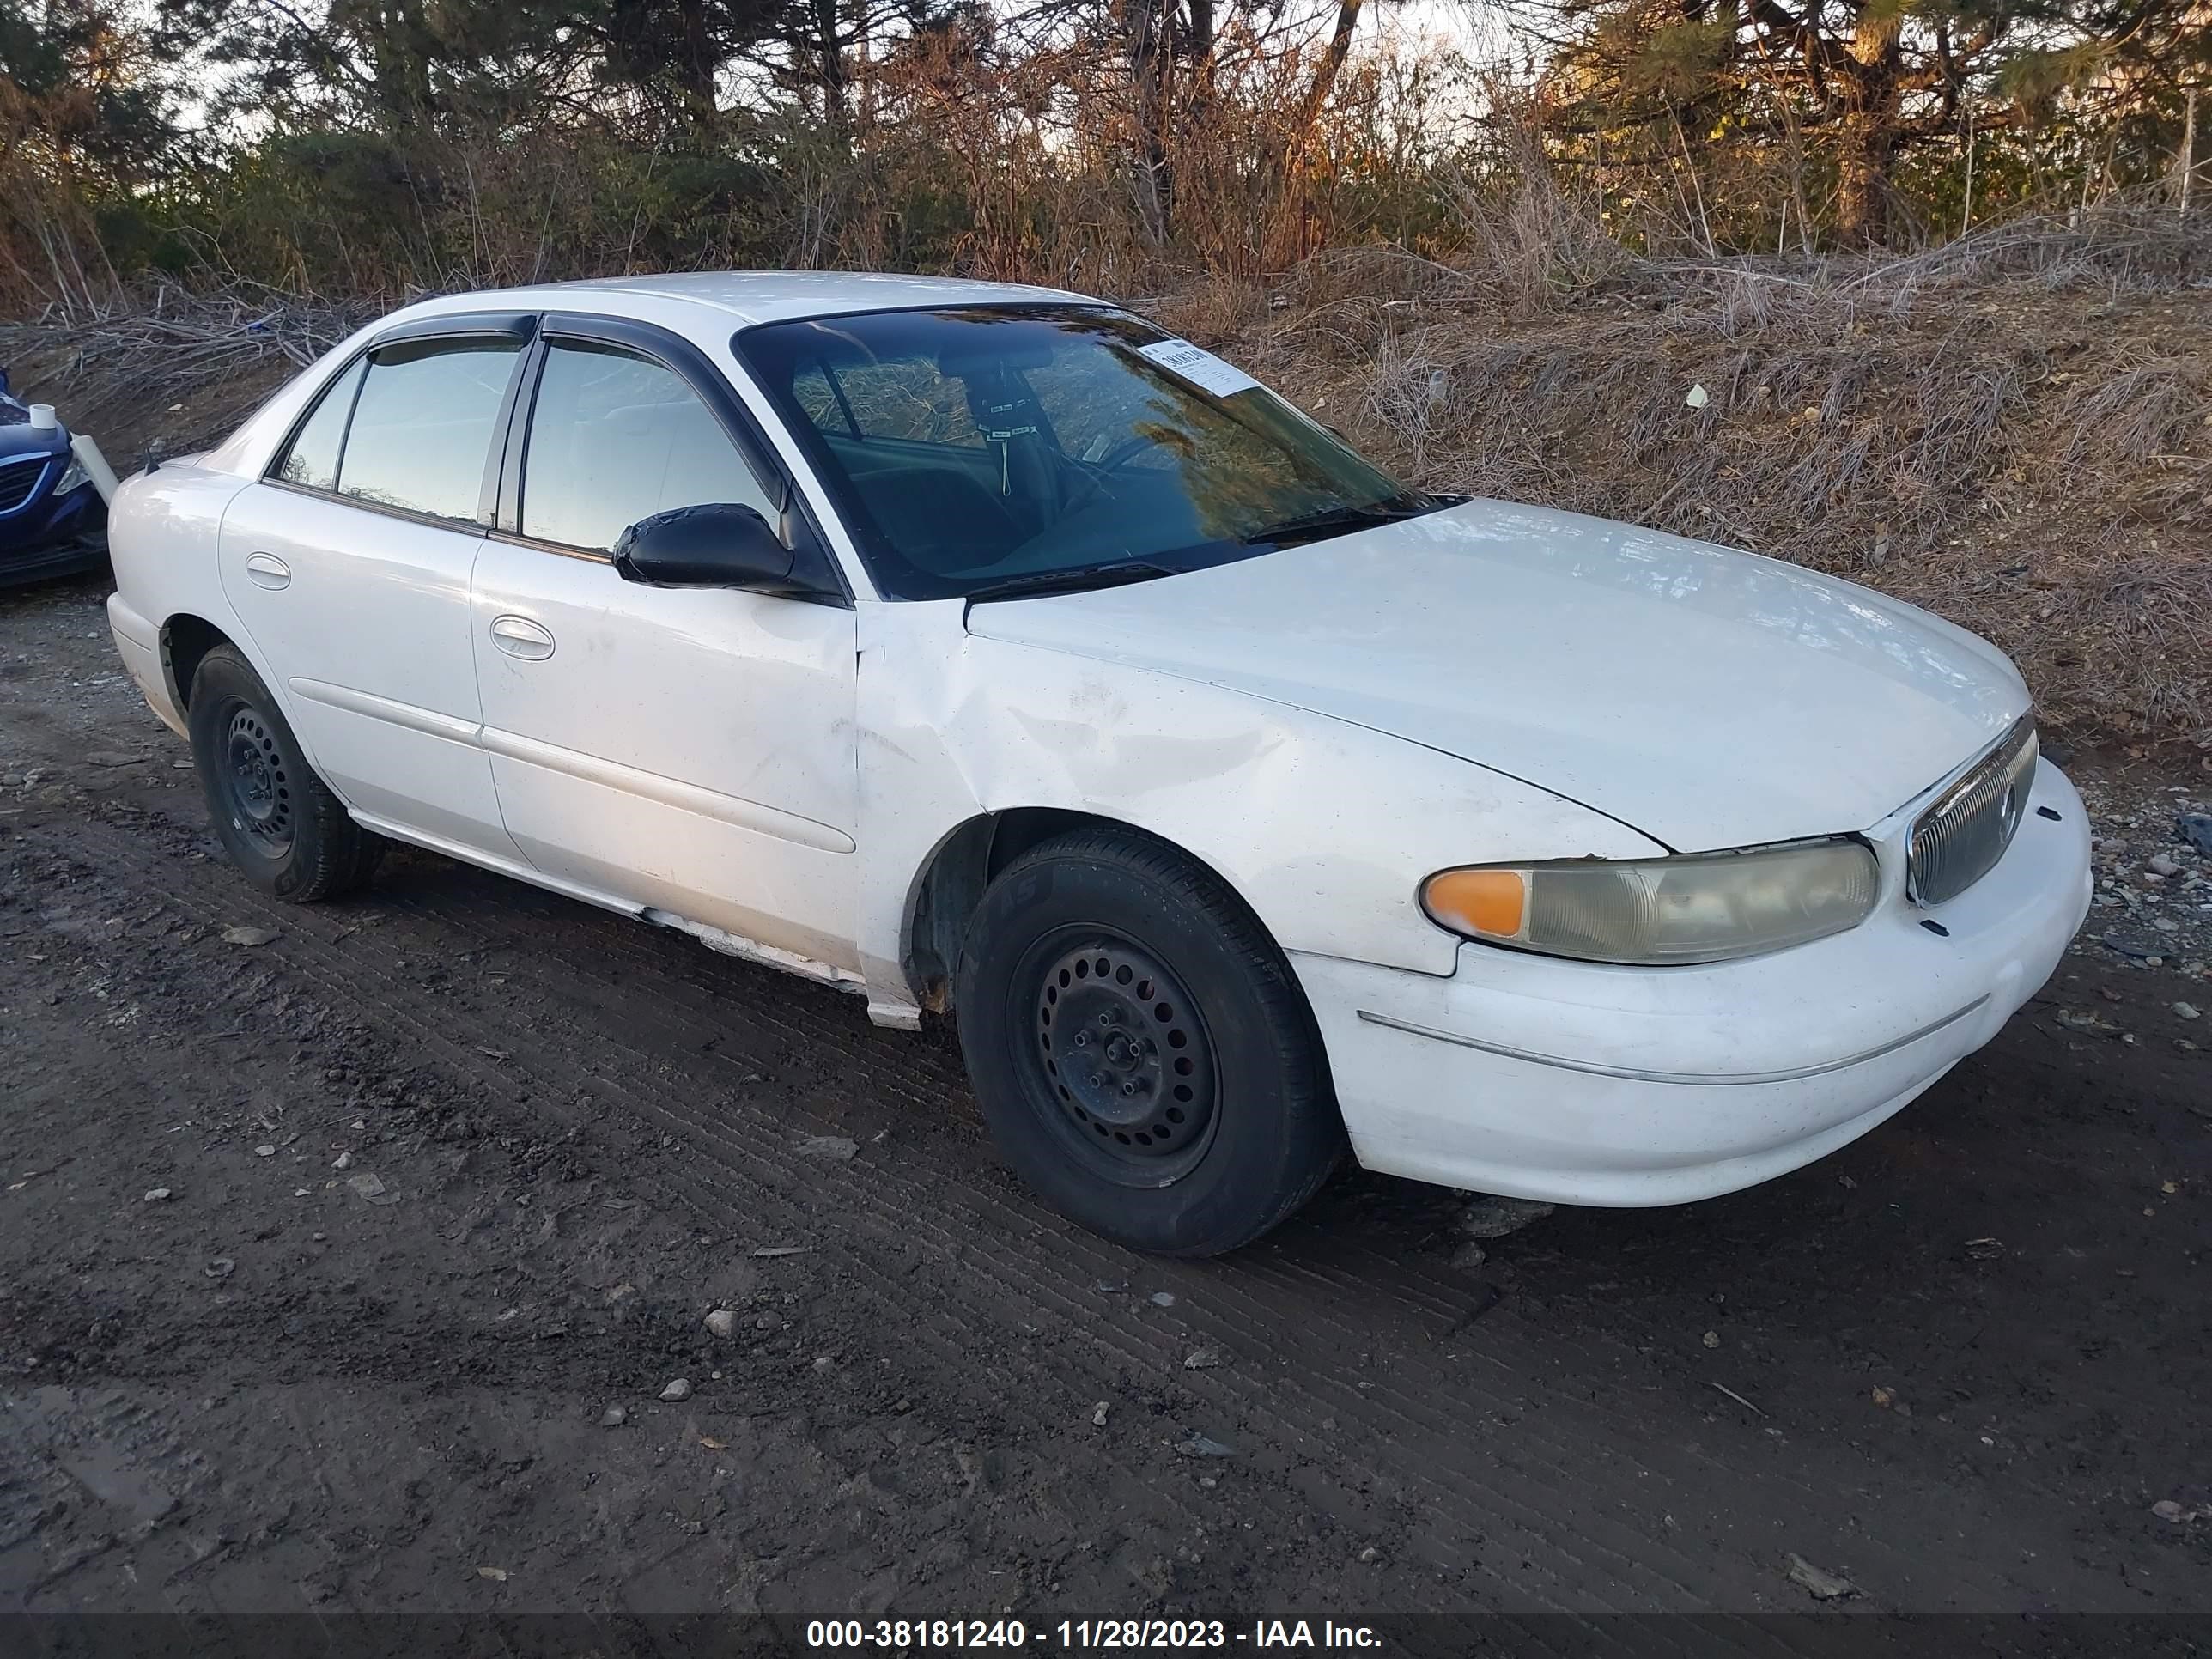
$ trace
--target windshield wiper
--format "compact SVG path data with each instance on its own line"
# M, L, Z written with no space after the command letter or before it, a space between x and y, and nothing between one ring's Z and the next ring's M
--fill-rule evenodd
M1281 520L1242 535L1237 539L1245 545L1268 544L1279 546L1404 520L1435 510L1432 507L1406 508L1340 506Z
M1178 569L1146 562L1117 562L1009 576L974 588L964 596L969 603L1057 592L1086 591L1184 574Z

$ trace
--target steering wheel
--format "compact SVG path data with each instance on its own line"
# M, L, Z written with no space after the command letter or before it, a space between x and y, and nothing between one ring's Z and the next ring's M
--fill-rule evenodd
M1097 461L1086 464L1096 476L1102 476L1115 470L1147 448L1157 447L1162 442L1158 437L1149 433L1139 431L1115 446Z
M1080 461L1081 483L1060 509L1063 517L1083 509L1104 492L1105 480L1109 475L1145 450L1161 445L1162 439L1141 431L1122 440L1097 461Z

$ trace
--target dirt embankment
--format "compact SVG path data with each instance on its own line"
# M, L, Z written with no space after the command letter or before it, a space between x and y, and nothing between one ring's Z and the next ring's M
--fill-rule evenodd
M1533 273L1508 258L1450 271L1386 252L1317 259L1273 289L1212 288L1160 303L1162 320L1218 346L1426 485L1562 507L1758 550L1838 574L1922 605L1996 641L2022 665L2048 726L2075 742L2156 749L2191 767L2212 757L2212 228L2169 219L2021 230L1915 258L1869 264L1794 261L1632 262L1617 255Z

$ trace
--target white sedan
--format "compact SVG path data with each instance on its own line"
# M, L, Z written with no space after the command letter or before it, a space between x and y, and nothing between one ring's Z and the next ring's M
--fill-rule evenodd
M2054 969L2090 898L2085 812L2064 775L2039 757L2027 690L1997 649L1922 611L1786 564L1620 524L1408 489L1231 364L1109 304L1046 289L955 281L795 273L690 275L459 295L412 305L345 341L216 447L130 479L112 507L113 637L154 710L191 742L219 835L248 878L280 897L320 900L362 884L387 838L429 848L856 993L885 1025L952 1012L979 1099L1006 1159L1066 1215L1142 1249L1201 1255L1250 1242L1297 1209L1348 1149L1368 1169L1498 1194L1584 1205L1650 1206L1728 1192L1789 1171L1869 1131L1990 1038Z

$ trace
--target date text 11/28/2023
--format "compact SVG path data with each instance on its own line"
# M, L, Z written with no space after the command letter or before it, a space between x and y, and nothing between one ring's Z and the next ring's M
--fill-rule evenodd
M805 1632L808 1648L908 1651L1028 1647L1070 1651L1228 1648L1377 1650L1382 1645L1379 1634L1368 1626L1297 1619L1257 1620L1244 1626L1218 1620L1110 1619L1066 1620L1032 1628L1018 1620L811 1620Z

